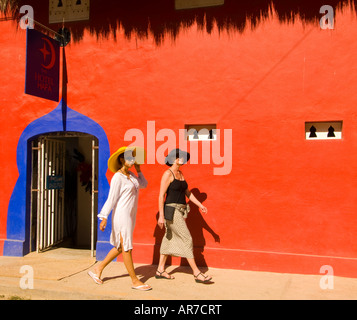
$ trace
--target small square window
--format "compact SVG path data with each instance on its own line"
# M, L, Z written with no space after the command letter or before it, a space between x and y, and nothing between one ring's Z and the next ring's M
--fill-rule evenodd
M306 140L317 140L338 139L342 139L342 121L326 121L322 122L305 122L305 134Z
M187 140L192 141L205 141L216 140L216 125L214 124L201 124L197 125L185 125L186 132L186 136Z

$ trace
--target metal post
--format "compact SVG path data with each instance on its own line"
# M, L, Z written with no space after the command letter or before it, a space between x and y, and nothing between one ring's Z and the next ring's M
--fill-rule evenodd
M95 150L97 150L99 146L95 146L95 141L93 138L92 143L92 188L91 193L92 191L91 200L91 256L94 257L95 235L95 212L94 208L95 204L95 193L98 193L98 190L95 189L95 169L96 165L95 156Z

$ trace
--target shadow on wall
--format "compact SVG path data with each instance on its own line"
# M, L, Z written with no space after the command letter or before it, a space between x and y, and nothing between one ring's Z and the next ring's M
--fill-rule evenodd
M348 4L355 10L357 6L357 0L329 0L328 4L325 0L265 0L247 1L227 0L220 6L195 9L175 10L175 0L157 0L153 1L141 0L106 0L104 6L101 0L90 0L90 20L66 23L65 27L70 29L73 41L80 41L83 37L84 31L88 30L98 37L116 36L117 27L121 27L128 38L134 36L142 38L152 35L158 45L167 37L174 40L181 30L190 27L196 23L201 30L211 33L215 24L219 30L236 31L242 32L248 27L254 28L274 11L281 22L293 22L298 18L307 23L315 23L321 18L320 7L327 4L333 7L335 9ZM8 17L19 20L19 8L23 5L31 5L34 10L35 20L57 31L61 28L63 24L48 24L49 18L49 0L9 0L0 5L0 11L5 12Z
M216 242L220 243L220 236L214 232L214 231L206 222L204 218L195 204L189 203L191 209L186 220L187 225L193 239L194 254L195 260L197 265L201 267L207 267L203 252L206 242L203 232L205 230L210 233ZM155 243L152 264L155 265L159 264L160 250L161 243L165 233L165 228L160 229L157 223L154 231ZM198 188L194 188L190 190L200 202L205 206L204 202L207 198L207 193L201 193ZM186 266L189 264L185 258L181 258L181 266ZM168 257L167 261L167 265L172 265L171 257ZM158 220L159 214L158 211L156 215L156 220Z

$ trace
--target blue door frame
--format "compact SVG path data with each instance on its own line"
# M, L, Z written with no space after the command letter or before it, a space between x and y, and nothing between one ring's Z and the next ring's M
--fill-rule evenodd
M30 151L27 143L34 137L42 134L65 131L86 133L95 136L99 142L98 169L98 212L105 203L109 190L109 185L106 177L107 163L110 153L109 144L105 132L101 126L91 119L69 108L62 100L54 110L41 118L37 119L27 126L20 137L17 148L17 167L19 172L19 176L10 199L7 216L7 234L4 245L3 256L23 256L29 252L29 244L30 216L29 208L30 202L30 188L28 176L32 173L28 165ZM108 226L104 232L97 232L97 236L96 255L98 260L102 260L110 249L109 238L110 238L111 222L109 218Z

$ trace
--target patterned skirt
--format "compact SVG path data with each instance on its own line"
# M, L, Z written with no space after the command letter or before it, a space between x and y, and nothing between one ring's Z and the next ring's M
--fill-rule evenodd
M160 254L168 255L178 257L190 258L194 258L193 253L193 246L192 237L187 227L185 219L181 211L176 208L174 214L173 221L165 220L165 227L166 231L161 244L160 250ZM185 205L176 205L185 207Z

